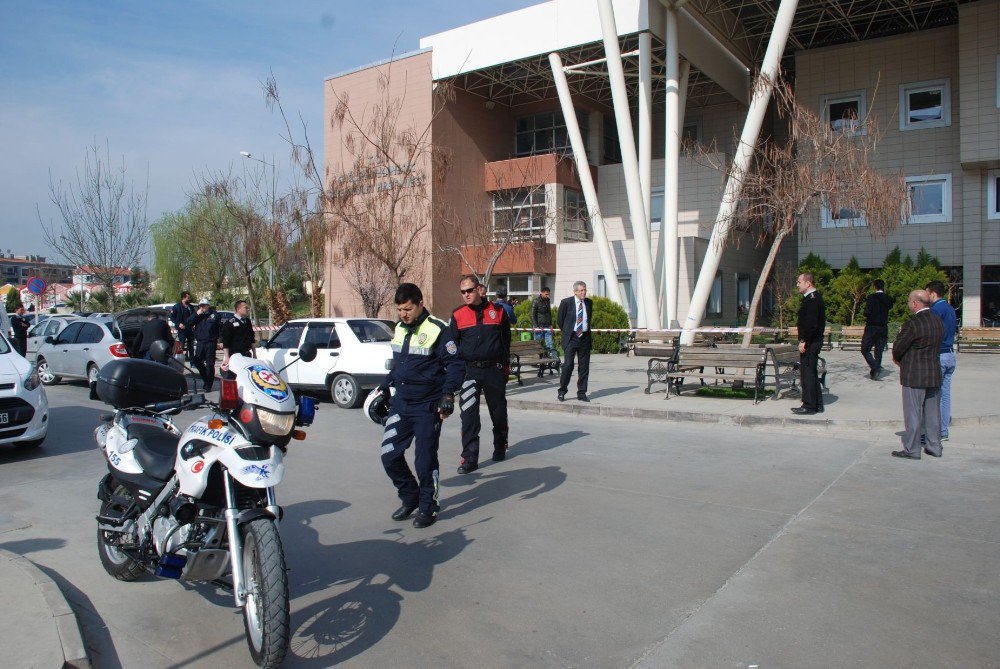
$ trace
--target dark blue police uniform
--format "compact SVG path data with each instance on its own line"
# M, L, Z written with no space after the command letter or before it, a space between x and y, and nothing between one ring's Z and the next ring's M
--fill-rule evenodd
M392 344L394 364L382 388L394 387L395 391L385 425L381 450L382 463L405 506L417 506L420 514L434 517L439 509L439 471L438 454L441 420L437 408L444 394L456 394L464 378L466 365L458 353L458 348L447 325L425 311L412 325L397 323ZM405 451L415 439L416 480L405 460Z

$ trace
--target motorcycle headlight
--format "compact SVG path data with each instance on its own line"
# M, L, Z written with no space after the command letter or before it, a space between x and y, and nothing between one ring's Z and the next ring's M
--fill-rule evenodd
M260 407L256 407L257 417L262 430L268 434L278 436L285 436L291 433L294 426L295 413L277 413Z
M31 391L35 390L40 384L40 379L35 366L32 366L23 381L23 385L26 390Z

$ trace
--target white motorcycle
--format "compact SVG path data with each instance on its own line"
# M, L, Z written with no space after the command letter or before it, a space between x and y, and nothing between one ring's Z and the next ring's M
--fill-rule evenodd
M235 379L222 379L219 402L209 402L203 394L188 394L184 374L159 362L129 359L112 361L101 368L94 392L117 411L95 430L95 440L108 461L109 472L99 484L98 547L102 564L111 577L130 582L145 572L173 579L213 582L232 591L237 606L242 608L248 645L256 665L275 668L282 663L289 643L289 598L284 554L276 523L283 516L274 491L284 474L283 457L290 440L306 437L295 425L310 425L315 412L315 401L307 397L296 398L277 372L264 361L233 354L228 366ZM174 424L171 415L203 407L211 410L182 433ZM169 354L165 342L154 343L153 358L165 362ZM304 344L297 359L309 361L315 358L316 346Z

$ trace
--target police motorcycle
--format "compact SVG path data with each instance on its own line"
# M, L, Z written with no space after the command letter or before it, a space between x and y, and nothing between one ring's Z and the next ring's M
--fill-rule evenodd
M291 439L305 439L305 433L294 427L312 424L316 403L309 397L296 398L274 368L263 361L237 354L230 358L229 369L236 379L222 379L219 402L209 401L204 394L189 394L184 373L159 362L134 359L115 360L102 366L92 393L116 409L93 433L110 470L98 486L97 544L101 563L110 576L130 582L146 572L165 578L210 582L232 591L237 607L242 608L248 645L253 660L260 667L276 667L282 663L289 644L289 600L285 558L276 523L283 515L274 493L284 474L283 459ZM171 418L184 410L209 410L182 433ZM169 353L167 342L155 342L151 351L154 360L167 361ZM296 358L307 362L316 358L316 346L306 343Z

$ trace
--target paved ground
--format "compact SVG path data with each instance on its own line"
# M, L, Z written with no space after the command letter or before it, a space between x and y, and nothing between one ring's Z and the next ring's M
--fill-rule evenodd
M512 458L463 478L453 473L458 460L457 420L450 419L444 429L441 520L423 532L387 519L396 502L378 460L379 430L359 415L325 404L307 442L294 444L280 498L288 513L281 527L290 567L294 637L288 666L601 667L827 667L832 666L995 667L1000 656L1000 480L1000 452L993 425L981 423L995 408L988 383L956 402L960 419L942 459L907 463L887 456L899 441L888 422L859 431L834 425L747 429L730 425L513 410ZM30 557L61 585L79 615L95 667L249 666L241 620L229 596L212 588L153 580L128 584L114 581L101 570L94 541L95 486L105 469L89 435L102 406L88 401L83 386L62 385L52 389L53 433L37 453L0 452L0 548ZM597 359L592 384L595 405L704 403L702 398L642 396L635 373L643 359ZM849 419L891 415L899 405L897 381L866 382L876 395L861 403L862 416L850 413L849 359L845 357L843 379L832 378L827 414ZM971 384L989 364L1000 369L1000 356L962 357L957 380ZM744 412L785 409L796 404L790 399L756 405L737 403ZM555 393L535 382L510 394Z

